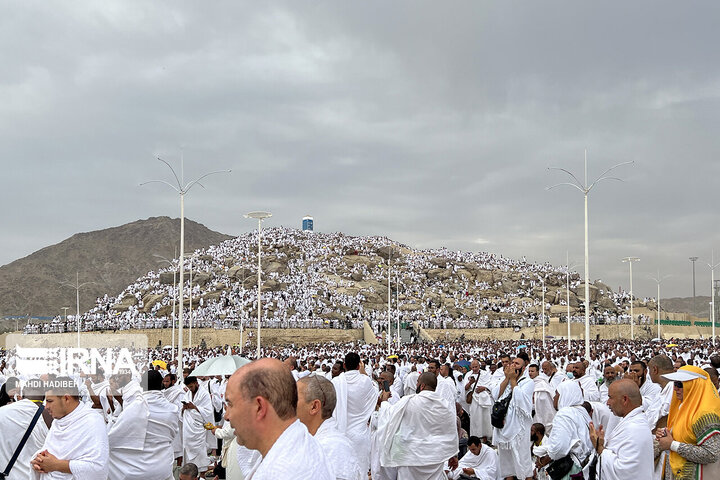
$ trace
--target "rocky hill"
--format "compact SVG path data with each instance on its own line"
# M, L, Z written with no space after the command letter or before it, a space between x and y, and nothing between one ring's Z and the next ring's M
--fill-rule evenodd
M79 233L55 245L49 246L0 268L0 317L13 315L50 316L61 314L63 306L70 307L69 314L75 311L75 289L61 284L65 282L74 283L78 271L80 283L93 282L80 290L80 308L84 312L96 304L96 298L105 294L116 295L131 283L150 270L158 268L156 253L172 259L179 241L180 220L167 217L153 217L117 227L85 233ZM218 244L232 237L210 230L201 224L185 219L186 250L190 251Z
M284 228L271 228L263 231L263 322L270 326L321 326L334 325L359 326L363 320L387 322L388 282L388 262L390 266L392 309L401 312L402 321L419 321L464 328L482 328L499 325L525 325L537 321L542 310L542 278L545 282L546 313L557 317L565 314L567 293L565 267L530 263L483 252L454 252L443 249L415 250L382 237L352 237L339 233L312 233ZM238 321L253 322L257 311L257 232L252 232L194 252L192 261L194 272L192 301L194 326L234 326ZM117 295L104 299L84 314L84 329L159 328L169 326L173 307L179 292L174 286L177 263L170 268L151 264L152 270L138 278ZM625 292L614 292L610 286L596 282L590 286L591 311L612 321L612 316L625 314L630 298ZM570 276L570 306L572 315L581 315L584 290L579 274L572 272ZM187 287L183 304L190 306ZM190 260L186 259L186 286Z

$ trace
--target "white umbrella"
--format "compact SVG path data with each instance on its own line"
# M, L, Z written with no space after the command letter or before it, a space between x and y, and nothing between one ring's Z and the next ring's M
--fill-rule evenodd
M225 356L214 357L203 362L192 371L190 375L195 377L202 376L232 375L238 368L251 362L249 359L236 355L223 355Z

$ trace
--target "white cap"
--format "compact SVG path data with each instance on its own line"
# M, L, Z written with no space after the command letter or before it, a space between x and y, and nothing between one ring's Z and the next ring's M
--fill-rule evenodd
M700 378L707 378L702 375L691 371L685 370L679 370L676 372L662 375L662 377L668 380L673 381L679 381L684 382L694 380Z

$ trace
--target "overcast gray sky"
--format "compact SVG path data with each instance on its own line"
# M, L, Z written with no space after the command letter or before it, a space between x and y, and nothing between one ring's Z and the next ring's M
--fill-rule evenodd
M635 161L616 172L625 182L602 181L590 194L590 274L614 286L628 287L628 269L620 257L641 256L633 271L636 294L655 295L655 285L648 274L673 274L663 284L663 296L692 296L691 255L700 256L696 269L698 294L709 295L711 248L720 260L720 219L717 210L720 142L720 6L715 2L488 2L348 1L228 2L102 0L53 3L37 0L9 0L0 17L0 163L3 172L0 265L81 232L105 228L152 216L179 216L178 196L163 185L137 187L141 181L170 178L170 171L153 157L158 154L178 167L184 151L186 181L212 170L233 168L232 175L213 177L186 196L186 216L222 233L239 234L257 227L241 214L262 208L275 214L266 224L299 227L303 214L314 215L316 230L386 236L414 247L482 250L539 261L583 263L583 194L569 187L545 189L569 178L547 167L565 167L581 177L586 147L591 180L616 162Z

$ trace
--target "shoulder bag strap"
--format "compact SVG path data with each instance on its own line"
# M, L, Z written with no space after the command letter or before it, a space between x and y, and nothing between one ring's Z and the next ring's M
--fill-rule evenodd
M29 426L14 452L8 464L5 469L1 474L3 478L8 476L11 470L18 458L31 434L41 415L44 409L44 405L40 404Z

